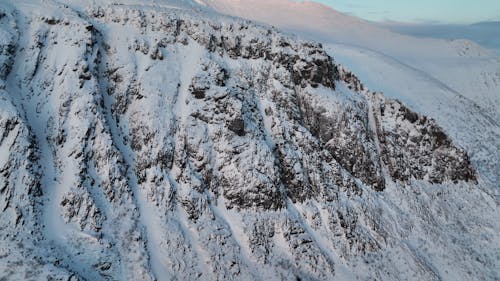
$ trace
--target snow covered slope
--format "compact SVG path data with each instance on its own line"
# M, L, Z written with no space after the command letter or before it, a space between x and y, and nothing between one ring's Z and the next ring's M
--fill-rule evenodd
M420 105L389 98L396 92L372 93L355 75L333 59L322 45L284 35L276 29L220 15L195 1L61 1L13 0L0 3L0 280L449 280L498 280L500 248L500 221L495 170L486 171L486 165L498 165L493 155L478 157L470 141L476 131L452 132L450 119L428 118ZM481 125L473 130L488 131L494 122L470 110L467 115Z
M362 49L378 57L384 57L420 71L461 95L468 98L493 119L500 120L500 59L496 53L467 40L445 40L418 38L394 33L381 27L362 20L345 15L323 5L309 1L271 0L247 0L243 1L225 0L202 0L208 5L222 13L245 18L273 25L290 32L300 34L303 38L312 39L327 44L331 43L340 44L350 48ZM353 56L348 59L353 62L360 56ZM362 65L364 61L358 60L355 65ZM364 79L376 80L373 77L360 77ZM385 80L377 80L377 84L383 84ZM419 99L419 95L413 95L413 99ZM428 102L433 103L433 99L427 99ZM397 90L405 91L405 87ZM371 70L365 72L373 73Z
M466 97L448 86L443 82L423 71L388 56L361 48L339 44L330 44L327 49L329 53L334 54L337 60L343 64L348 66L372 89L376 89L388 96L402 101L416 111L435 118L438 122L452 137L458 143L470 153L471 159L486 177L499 188L500 176L500 120L491 116L490 112L481 107L470 98ZM448 63L449 73L454 73L459 77L466 77L467 69ZM477 96L476 100L480 100L482 93L479 86L475 90L472 86L470 91ZM498 106L493 107L498 113ZM489 65L485 65L485 73Z

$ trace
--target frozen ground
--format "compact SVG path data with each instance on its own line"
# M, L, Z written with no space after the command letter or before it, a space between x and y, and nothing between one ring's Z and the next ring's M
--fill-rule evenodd
M498 59L488 51L467 41L451 42L401 36L313 4L281 1L144 1L23 0L0 2L0 280L435 280L498 280L500 271L499 160ZM298 39L268 26L221 15L213 10L246 16L325 41L323 45Z

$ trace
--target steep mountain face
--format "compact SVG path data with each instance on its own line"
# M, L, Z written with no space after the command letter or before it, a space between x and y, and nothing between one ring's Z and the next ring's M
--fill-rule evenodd
M201 0L208 6L224 14L240 17L275 26L285 31L299 34L304 38L321 41L328 50L331 44L332 53L338 61L348 66L371 88L380 90L394 87L394 93L385 90L385 94L404 99L405 103L414 105L420 103L424 105L413 109L439 120L441 108L434 95L448 96L443 103L459 107L457 116L449 117L454 120L463 119L461 111L478 109L475 115L485 115L482 121L460 120L474 126L481 126L488 118L500 120L500 59L497 52L492 51L467 40L444 40L407 36L393 32L388 28L341 13L328 6L310 1L278 0L247 0L243 1L225 0ZM444 124L440 121L442 126L453 133L457 131L457 138L467 138L460 134L462 127ZM401 83L401 75L409 72L411 82ZM496 128L495 139L500 133L499 124L494 124ZM389 74L380 75L387 70L387 66L393 68ZM432 85L422 85L422 80L427 82ZM496 182L500 178L500 174L496 173ZM499 146L498 142L487 146ZM372 65L368 62L372 60L377 60ZM470 147L471 151L480 149ZM458 102L466 105L457 106ZM428 91L433 95L425 95ZM448 93L438 93L444 91Z
M31 1L0 3L0 211L0 277L5 280L326 280L339 279L415 280L468 279L495 280L498 276L498 204L491 191L495 189L470 162L467 152L460 148L434 120L417 113L400 102L367 90L356 76L331 58L321 45L284 36L276 30L185 6L153 5L94 5L48 2L43 7Z

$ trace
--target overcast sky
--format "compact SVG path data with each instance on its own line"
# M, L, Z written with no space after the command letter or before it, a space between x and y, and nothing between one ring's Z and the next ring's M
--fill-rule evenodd
M485 21L500 21L500 0L313 0L331 6L337 10L346 13L369 20L376 21L394 21L414 23L471 23Z

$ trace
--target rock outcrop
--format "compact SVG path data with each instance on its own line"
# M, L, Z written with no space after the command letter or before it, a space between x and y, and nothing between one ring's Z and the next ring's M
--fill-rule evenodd
M14 267L29 280L44 276L64 280L319 280L343 279L351 269L354 277L390 280L406 278L438 279L438 272L422 258L422 253L402 241L415 235L414 228L429 227L428 238L452 239L454 234L441 233L441 224L422 226L421 218L439 220L439 212L452 213L450 220L462 221L454 205L443 211L424 210L429 201L414 200L404 186L430 193L453 186L455 198L467 190L476 190L478 176L468 157L433 120L412 111L399 102L367 90L358 79L328 56L320 44L301 41L247 21L211 16L205 12L117 5L91 6L84 11L52 3L54 15L35 16L28 7L8 8L1 5L0 30L5 35L0 43L0 190L1 227L0 267ZM453 252L466 258L447 258L459 267L476 257L473 250L455 245ZM20 277L14 271L2 271L0 278L13 279ZM407 262L403 270L394 259L396 251ZM402 210L393 205L399 200L415 206ZM495 261L491 251L481 257L486 265ZM482 276L492 279L494 272L486 271ZM468 196L481 197L478 190ZM416 208L425 213L411 214Z

